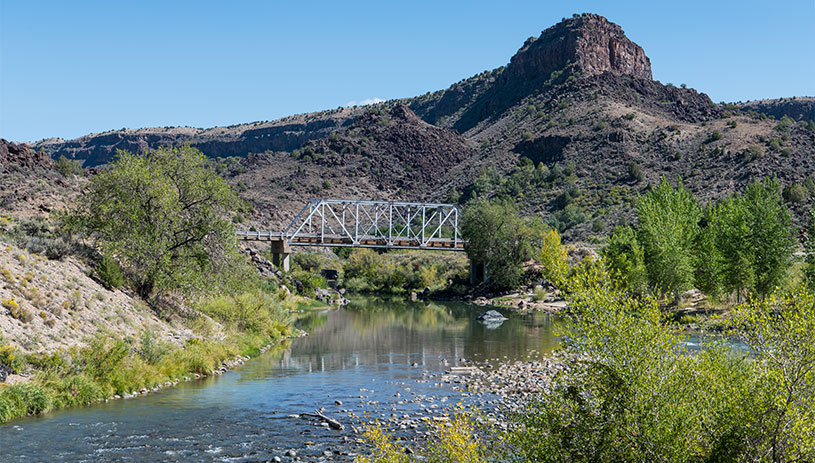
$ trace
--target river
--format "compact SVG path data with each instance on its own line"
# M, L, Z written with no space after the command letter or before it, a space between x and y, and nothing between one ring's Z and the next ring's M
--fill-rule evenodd
M227 374L185 383L150 395L82 408L69 409L0 425L0 462L238 461L294 460L286 454L293 449L302 461L353 461L355 453L364 450L350 424L358 423L359 418L419 417L441 412L463 398L447 384L434 381L434 376L465 360L523 360L553 350L559 343L553 331L554 321L546 314L508 315L509 319L496 328L487 328L475 319L486 309L460 303L412 303L364 298L352 301L345 309L313 312L300 319L297 324L312 333L259 356ZM294 416L318 409L348 425L342 432L320 426L317 420Z

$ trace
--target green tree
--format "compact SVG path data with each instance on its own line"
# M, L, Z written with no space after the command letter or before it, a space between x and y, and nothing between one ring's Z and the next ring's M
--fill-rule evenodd
M147 297L157 289L191 290L201 286L215 274L236 263L236 242L230 215L242 207L242 202L228 184L212 170L206 167L207 158L194 147L186 146L177 148L162 148L139 155L120 150L110 168L91 178L87 191L80 199L80 208L68 221L97 241L105 255L115 258L121 264L141 295Z
M750 247L755 254L752 264L755 277L753 291L763 297L774 291L786 278L791 262L792 253L797 242L792 225L791 212L782 204L778 179L766 178L760 182L756 179L747 188L744 195L745 205L749 219L749 239Z
M563 247L560 236L556 230L552 229L544 233L542 237L540 253L538 257L540 263L542 267L542 276L557 286L562 287L568 274L569 268L566 249Z
M644 260L644 252L637 239L636 232L629 226L622 226L616 228L613 234L609 237L608 242L602 253L611 270L617 272L627 288L633 291L641 291L647 283L647 272Z
M539 218L521 218L515 205L508 201L492 201L477 199L466 206L462 214L461 227L463 237L468 241L467 252L471 261L487 264L490 285L505 288L517 286L523 273L523 262L536 256L537 244L541 242L545 227Z
M72 160L67 158L62 154L55 163L55 169L59 172L64 176L74 175L83 176L83 171L82 166L80 162L76 160Z
M734 333L756 353L754 366L762 380L762 399L755 408L761 410L760 419L753 425L761 437L751 443L755 453L772 462L815 461L815 345L812 341L815 337L815 295L801 287L792 292L739 306L733 312Z
M638 238L644 249L646 268L651 282L662 290L677 294L690 288L693 282L695 258L693 245L697 237L701 212L695 197L683 187L681 181L675 189L663 178L658 186L638 199L636 207L639 221Z
M712 207L714 212L709 219L708 228L715 242L715 256L720 258L720 279L723 289L729 293L734 291L740 299L744 289L751 289L755 283L755 250L752 248L749 211L744 196L735 195L729 197Z

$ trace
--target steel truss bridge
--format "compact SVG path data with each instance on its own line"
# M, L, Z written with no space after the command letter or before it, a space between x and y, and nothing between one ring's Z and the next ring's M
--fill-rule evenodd
M236 231L240 240L271 241L274 264L288 268L288 255L292 246L365 247L391 249L426 249L456 251L463 251L465 244L459 229L460 207L451 204L381 201L366 201L342 199L318 199L309 202L282 232L262 231Z

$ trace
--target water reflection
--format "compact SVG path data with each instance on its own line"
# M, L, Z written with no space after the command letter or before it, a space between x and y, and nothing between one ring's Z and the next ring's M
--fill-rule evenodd
M432 303L358 299L344 309L307 313L297 323L312 334L281 345L227 375L189 383L138 399L117 401L95 407L71 409L0 425L0 462L161 460L182 461L246 461L269 460L287 448L301 448L308 442L308 452L318 455L327 448L338 445L342 434L313 426L309 421L288 416L326 406L329 413L339 417L343 408L359 410L373 402L380 404L382 413L408 413L417 406L409 401L397 402L396 394L455 394L445 386L424 380L426 371L440 371L465 359L525 359L530 351L549 352L559 344L552 331L556 321L545 314L517 315L504 313L509 318L497 329L489 329L475 320L486 308L456 303ZM332 407L337 398L345 405ZM310 453L305 453L305 460L312 460Z

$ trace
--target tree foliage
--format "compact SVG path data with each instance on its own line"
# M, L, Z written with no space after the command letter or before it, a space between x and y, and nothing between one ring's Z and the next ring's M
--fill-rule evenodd
M641 291L647 285L647 272L644 260L644 251L638 241L635 230L628 226L617 227L609 238L607 246L603 249L603 255L610 268L617 272L627 288L637 292Z
M734 310L734 334L742 339L757 355L757 360L754 364L761 381L764 395L759 419L755 425L761 438L751 442L756 452L764 455L767 461L813 461L815 457L815 345L812 341L815 337L815 295L802 287L792 292L741 305Z
M523 271L523 262L535 257L544 233L545 227L539 218L524 218L520 216L515 205L507 201L492 201L478 199L469 203L464 209L461 224L462 236L468 241L467 252L472 261L487 264L490 285L502 288L514 287L519 284Z
M638 238L643 247L646 267L650 280L661 289L675 294L690 288L693 283L694 269L694 260L693 246L699 231L698 224L701 212L695 197L683 187L681 181L675 189L663 178L659 185L638 200L636 208L639 221Z
M565 284L565 280L569 271L569 267L567 259L567 252L561 242L561 238L557 230L553 229L542 234L541 250L538 259L542 267L542 273L545 278L555 285L561 287Z
M660 309L661 301L648 295L633 297L602 261L589 261L576 266L568 283L570 291L568 325L564 332L569 356L566 369L555 377L554 385L514 417L515 424L507 439L517 461L556 462L630 461L669 462L730 461L810 461L815 455L815 403L813 368L815 364L815 349L809 340L815 335L815 298L804 293L744 305L737 309L733 327L754 351L754 359L714 341L705 342L700 350L690 351L682 330L668 320Z
M230 215L242 207L240 199L227 183L213 171L206 167L206 157L193 147L186 146L178 148L161 148L139 156L122 150L108 169L92 177L87 191L80 200L80 210L68 220L95 240L105 254L119 261L142 296L148 296L156 289L175 289L188 290L202 286L205 280L235 262L236 245Z
M780 193L780 184L776 178L768 178L761 181L755 180L747 188L744 195L745 207L748 215L750 231L749 240L750 246L755 252L752 264L755 275L754 292L763 296L772 293L784 280L791 262L791 255L797 241L792 227L792 221L790 212L782 203Z

